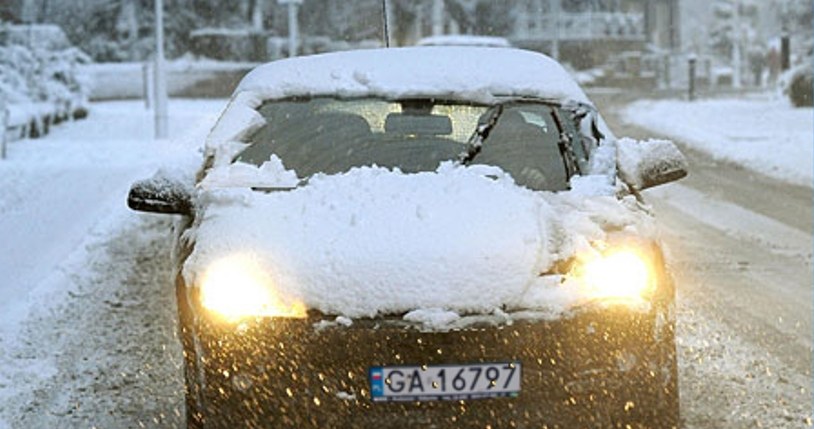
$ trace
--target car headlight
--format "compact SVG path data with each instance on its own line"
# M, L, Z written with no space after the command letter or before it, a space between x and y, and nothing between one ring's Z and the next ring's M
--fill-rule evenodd
M577 274L590 297L601 299L625 299L640 300L653 291L655 277L649 260L640 253L631 249L622 249L605 253L580 263Z
M275 289L271 278L258 263L247 257L234 256L214 262L206 271L200 283L200 297L203 307L216 313L228 320L234 320L246 317L290 317L299 318L307 316L302 302L283 298Z

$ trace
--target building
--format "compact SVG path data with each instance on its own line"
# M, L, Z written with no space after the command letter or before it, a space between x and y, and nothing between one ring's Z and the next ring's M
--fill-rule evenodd
M518 4L513 13L514 24L510 40L518 46L548 53L578 68L590 68L606 62L610 55L634 51L642 52L653 47L660 50L673 51L681 49L679 0L517 0Z

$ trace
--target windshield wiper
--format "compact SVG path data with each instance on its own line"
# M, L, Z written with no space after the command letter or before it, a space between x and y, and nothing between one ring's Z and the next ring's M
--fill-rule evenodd
M252 191L263 192L267 193L281 191L290 191L300 187L301 186L308 184L309 178L300 179L298 183L294 186L255 186L251 187Z
M500 104L492 109L485 123L479 124L474 132L467 141L467 150L459 156L458 160L461 164L466 165L470 163L480 152L484 141L489 135L489 134L497 122L500 116L503 112L504 106Z

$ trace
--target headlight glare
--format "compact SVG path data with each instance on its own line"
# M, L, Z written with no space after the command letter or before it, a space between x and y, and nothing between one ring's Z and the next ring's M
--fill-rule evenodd
M278 294L269 275L254 261L249 258L236 256L216 261L206 271L200 284L200 291L201 303L206 309L216 312L229 321L247 317L305 317L305 309L302 303L295 300L285 299Z
M653 281L652 271L647 260L637 252L627 249L610 252L591 259L583 264L579 273L582 281L591 297L603 299L607 298L640 299L651 289Z

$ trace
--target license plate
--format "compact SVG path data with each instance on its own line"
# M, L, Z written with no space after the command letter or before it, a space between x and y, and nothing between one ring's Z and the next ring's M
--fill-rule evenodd
M504 362L502 363L483 363L459 365L404 366L388 366L370 367L369 372L372 401L427 401L473 399L501 397L517 397L521 389L521 362Z

